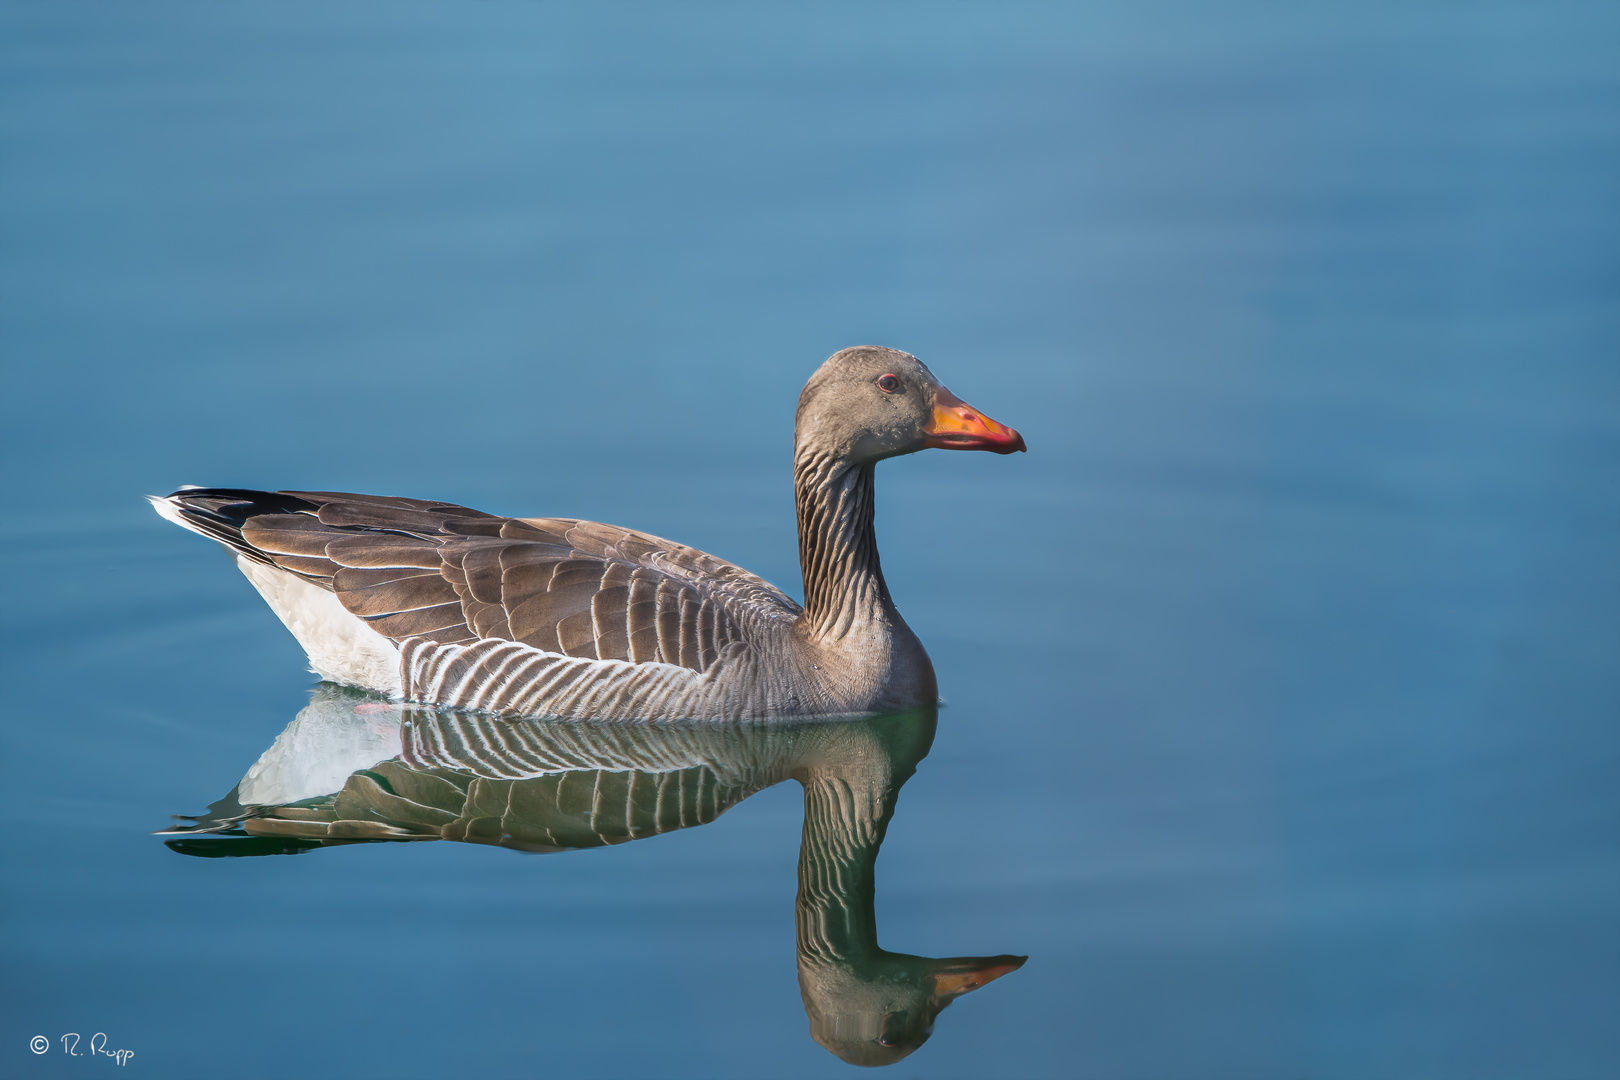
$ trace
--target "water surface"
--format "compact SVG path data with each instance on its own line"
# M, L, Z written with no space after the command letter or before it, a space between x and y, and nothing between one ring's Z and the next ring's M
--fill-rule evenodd
M943 1077L1610 1077L1620 1068L1620 802L1619 313L1613 259L1620 246L1620 25L1600 6L593 6L6 6L0 312L4 317L5 791L1 1076L81 1076L121 1067L60 1051L62 1033L104 1034L130 1076L825 1076L849 1069L812 1038L795 920L805 800L800 783L767 785L700 826L545 856L462 842L331 844L293 856L181 858L156 835L229 793L312 699L299 650L224 556L152 515L138 497L184 483L378 492L453 500L492 512L600 519L692 543L797 591L789 462L792 404L803 379L834 349L871 341L918 353L956 393L1026 434L1028 456L926 453L879 469L879 536L894 597L933 654L947 703L874 855L873 925L883 951L923 958L1029 956L1027 964L955 1003L893 1075Z

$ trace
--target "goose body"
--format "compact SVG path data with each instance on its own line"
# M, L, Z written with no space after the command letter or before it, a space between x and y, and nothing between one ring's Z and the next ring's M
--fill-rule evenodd
M161 516L227 545L244 573L303 646L314 671L327 679L409 700L523 715L664 720L719 720L887 711L934 704L938 693L929 657L892 602L882 576L873 531L873 471L878 460L930 447L1008 452L1024 449L1023 438L954 398L914 356L892 350L865 346L833 355L801 393L795 427L795 485L805 605L743 569L690 547L633 530L574 519L499 517L445 502L327 492L189 488L152 500Z

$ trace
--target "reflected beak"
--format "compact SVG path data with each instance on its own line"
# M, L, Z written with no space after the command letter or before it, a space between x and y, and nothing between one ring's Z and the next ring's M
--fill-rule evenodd
M953 962L947 967L932 973L936 997L949 999L979 988L991 981L1020 968L1027 961L1027 957L1004 955L990 958L969 958Z
M925 447L962 450L984 450L1002 454L1026 451L1025 441L1018 432L991 419L958 398L941 386L935 390L932 419L924 429Z

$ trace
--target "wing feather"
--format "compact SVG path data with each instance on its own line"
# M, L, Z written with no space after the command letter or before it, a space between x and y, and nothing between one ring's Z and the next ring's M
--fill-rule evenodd
M443 562L439 546L428 541L371 532L330 538L329 530L325 551L327 558L342 566L356 568L410 567L436 571Z
M419 637L444 646L482 639L507 640L571 657L676 665L700 672L712 667L726 646L747 641L746 620L796 616L799 606L767 583L718 558L650 535L599 523L557 518L503 518L444 502L326 492L255 492L232 489L192 489L170 496L207 532L250 557L288 569L334 592L347 609L396 642Z
M333 538L331 531L312 515L304 513L268 514L248 519L242 527L242 537L265 554L327 558L326 546Z
M614 585L598 590L591 598L591 610L597 655L632 660L626 614L630 592L628 585ZM611 564L621 567L625 564ZM624 576L628 577L628 568Z
M417 608L380 616L367 617L367 622L378 632L396 640L417 637L429 638L441 644L449 644L475 640L468 629L459 602L448 604Z
M556 622L556 633L562 652L568 656L592 659L602 659L597 651L594 618L589 610L573 612Z

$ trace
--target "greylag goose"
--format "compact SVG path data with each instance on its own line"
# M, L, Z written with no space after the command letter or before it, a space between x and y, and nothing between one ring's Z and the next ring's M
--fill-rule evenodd
M879 947L875 911L875 864L901 788L930 749L937 722L933 708L847 721L791 721L770 725L663 724L637 725L503 718L427 707L391 706L327 683L229 794L193 825L170 830L169 847L187 855L288 854L355 842L452 840L547 853L612 845L711 822L742 799L791 777L802 784L805 802L795 917L798 980L813 1039L848 1063L886 1065L905 1057L930 1037L936 1015L958 997L1023 965L1021 956L935 958L891 952Z
M860 347L837 352L814 373L800 394L795 424L794 474L804 607L755 575L701 551L629 529L572 519L499 517L443 502L325 492L185 488L152 501L161 516L228 546L241 569L304 648L317 675L408 701L451 705L510 715L639 719L735 719L873 712L932 705L938 698L932 662L888 595L873 531L874 466L881 460L931 447L1009 453L1026 449L1021 436L957 399L914 356L886 348Z

